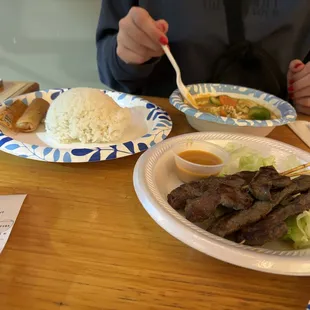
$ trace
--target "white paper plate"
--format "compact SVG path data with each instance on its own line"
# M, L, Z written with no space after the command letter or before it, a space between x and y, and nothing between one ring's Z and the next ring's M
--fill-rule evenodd
M103 91L108 95L112 97L121 107L130 107L132 118L132 124L120 141L110 144L106 143L98 144L85 144L79 143L65 144L61 144L47 136L43 123L35 133L19 133L13 136L9 136L0 131L0 150L16 156L35 160L62 163L70 163L93 162L115 159L135 154L144 151L149 148L165 139L169 134L172 128L172 123L169 114L154 104L142 98L122 93L110 91ZM69 89L61 88L63 89L52 89L39 91L14 98L6 100L3 104L10 105L14 100L19 99L28 105L36 98L42 98L51 103L55 98Z
M237 134L217 133L194 133L176 137L168 140L147 151L137 162L134 172L134 187L140 201L149 214L163 229L181 241L193 248L223 261L247 268L265 272L287 275L296 275L303 276L310 275L310 249L304 250L291 250L287 244L279 242L270 243L262 247L251 247L235 243L212 234L202 229L188 221L168 204L167 195L175 188L181 184L175 173L174 161L171 148L174 143L190 139L206 140L224 147L229 141L256 149L262 154L275 156L277 164L276 168L280 171L284 169L282 162L288 155L295 154L301 162L310 162L310 153L301 150L280 142L265 138Z

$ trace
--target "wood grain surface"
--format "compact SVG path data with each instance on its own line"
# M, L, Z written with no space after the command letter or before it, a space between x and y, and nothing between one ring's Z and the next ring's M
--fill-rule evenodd
M0 102L6 100L6 99L11 97L15 97L21 94L32 92L39 90L39 84L35 82L28 82L8 81L3 81L3 85L0 89Z
M81 164L56 164L37 162L16 157L0 152L0 167L1 173L0 194L24 193L28 194L8 242L0 257L0 310L70 310L121 310L125 309L142 310L172 310L179 309L198 310L228 310L232 309L273 310L305 309L310 297L310 277L289 277L266 274L240 268L214 259L196 251L178 241L160 228L148 215L138 201L133 188L132 177L133 169L139 155L108 162ZM182 114L169 105L167 99L151 98L151 100L166 109L173 119L174 124L172 136L192 131ZM309 148L286 127L279 127L271 134L272 138L289 143L309 151Z

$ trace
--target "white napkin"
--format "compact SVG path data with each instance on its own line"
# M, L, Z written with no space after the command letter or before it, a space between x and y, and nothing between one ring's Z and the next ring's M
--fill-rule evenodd
M1 253L9 238L11 232L13 228L13 226L18 215L21 207L26 197L26 195L11 195L7 196L0 196L0 253Z
M304 121L296 121L293 123L287 125L295 132L295 133L300 139L304 141L304 143L308 145L309 149L310 147L310 122Z

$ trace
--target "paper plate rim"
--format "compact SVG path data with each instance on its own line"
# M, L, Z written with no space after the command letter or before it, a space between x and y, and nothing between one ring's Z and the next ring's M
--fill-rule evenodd
M103 147L75 148L56 148L26 143L17 140L10 136L6 135L0 130L0 150L13 155L24 158L41 161L61 163L75 163L96 162L116 159L137 154L146 150L167 138L172 129L172 120L168 113L156 104L137 96L119 92L107 90L100 90L106 93L117 97L118 100L129 100L133 101L137 100L144 107L150 111L146 120L154 122L153 128L146 134L133 140L127 141L122 143L110 144ZM49 93L52 101L61 93L71 88L52 88L29 93L5 100L3 104L8 105L17 99L21 99L24 103L28 104L27 99L32 96L35 98L40 98Z

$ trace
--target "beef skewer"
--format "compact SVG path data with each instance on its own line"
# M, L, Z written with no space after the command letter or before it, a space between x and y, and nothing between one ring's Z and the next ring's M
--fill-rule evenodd
M223 237L227 236L239 230L245 226L252 224L264 218L267 214L271 212L274 207L278 205L281 201L290 195L294 192L296 188L296 184L292 183L292 184L282 190L282 191L275 193L273 199L270 201L256 201L253 206L249 209L240 211L237 213L231 215L229 214L221 218L213 224L208 231L214 234Z
M283 207L280 207L271 212L266 218L259 222L251 226L247 227L243 229L239 232L237 237L237 241L244 243L248 245L256 246L260 246L270 241L275 240L284 236L287 232L287 227L285 221L288 217L300 214L310 208L310 192L299 195L292 201L287 205Z
M273 166L263 167L254 172L243 171L236 174L219 177L212 176L208 178L182 185L172 191L167 197L170 205L177 210L184 210L185 216L189 221L195 223L210 232L221 237L237 237L238 241L250 245L261 245L267 242L281 237L287 233L287 226L285 220L288 216L296 215L310 208L310 170L303 170L310 167L310 162L279 174ZM307 206L299 201L308 197ZM270 220L276 216L278 220ZM291 179L292 175L299 177ZM222 210L226 212L217 212Z

